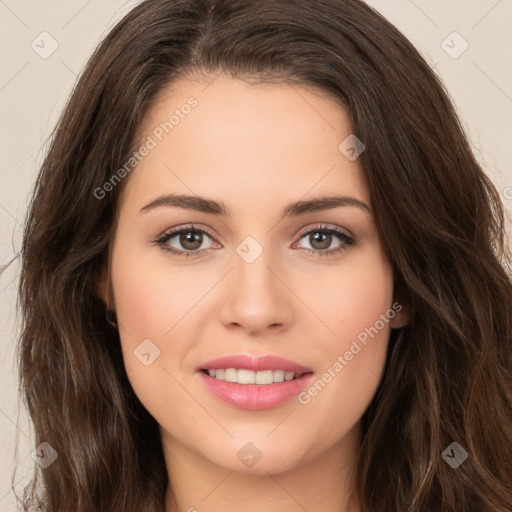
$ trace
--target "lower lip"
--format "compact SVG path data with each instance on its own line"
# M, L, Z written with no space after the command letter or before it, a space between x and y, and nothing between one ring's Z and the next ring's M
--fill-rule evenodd
M233 406L244 409L255 410L261 410L273 408L287 401L300 393L303 388L313 379L313 373L307 373L296 379L268 385L241 384L228 382L216 379L200 371L200 377L208 388L216 397Z

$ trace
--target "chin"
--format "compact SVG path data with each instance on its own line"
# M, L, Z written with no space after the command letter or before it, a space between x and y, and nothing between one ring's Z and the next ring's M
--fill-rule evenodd
M300 465L305 455L304 450L304 444L297 439L297 443L289 443L284 447L282 443L274 442L261 436L260 441L256 440L251 441L248 435L241 440L235 439L230 441L228 445L224 444L221 453L211 453L209 457L212 462L230 471L242 474L260 475L275 474L283 473Z

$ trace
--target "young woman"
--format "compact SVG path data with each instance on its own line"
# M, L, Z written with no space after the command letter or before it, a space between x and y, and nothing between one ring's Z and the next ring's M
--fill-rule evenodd
M444 87L411 43L378 13L359 0L213 0L145 0L118 23L93 54L66 107L38 177L24 233L20 298L23 329L18 352L22 390L35 430L40 462L23 500L26 511L42 506L48 512L300 511L503 512L512 510L512 287L502 205L497 192L476 161Z

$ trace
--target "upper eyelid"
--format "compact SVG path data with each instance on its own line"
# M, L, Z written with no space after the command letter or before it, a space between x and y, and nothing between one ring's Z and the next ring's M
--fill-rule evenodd
M316 230L321 231L326 231L341 232L353 238L354 236L349 230L343 227L339 226L330 226L326 223L320 223L320 224L309 226L300 230L297 236L301 237L311 232Z
M340 235L344 234L350 238L355 239L354 235L348 230L340 226L329 225L326 223L320 223L318 224L301 228L296 236L301 238L313 231L317 230L320 231L332 231L336 234ZM163 232L163 233L156 238L159 240L165 238L169 239L184 231L190 230L191 231L196 231L205 233L208 237L214 241L216 241L216 237L210 233L209 229L200 225L186 225L182 227L172 228Z

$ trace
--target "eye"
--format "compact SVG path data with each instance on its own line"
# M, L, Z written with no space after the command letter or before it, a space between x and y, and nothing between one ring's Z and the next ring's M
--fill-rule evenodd
M205 237L211 240L213 239L205 230L197 228L193 225L192 225L172 230L164 234L154 242L165 251L179 256L188 257L196 257L196 255L201 253L208 248L202 247ZM174 238L177 240L173 243L182 247L175 248L171 242Z
M212 247L204 247L203 245L206 239L213 241L213 236L206 231L206 230L191 225L168 231L153 242L165 251L181 257L198 257L205 251ZM337 227L330 227L326 225L319 225L301 234L299 241L305 239L310 246L305 248L306 252L313 255L327 256L337 254L356 244L354 237L344 230ZM338 244L333 248L329 249L329 247L338 239Z
M325 256L329 256L337 254L356 244L355 238L347 232L337 227L333 228L325 225L321 225L309 230L302 234L300 240L305 239L310 246L310 248L306 248L306 250L309 254ZM331 249L326 251L337 238L338 242L338 245Z

